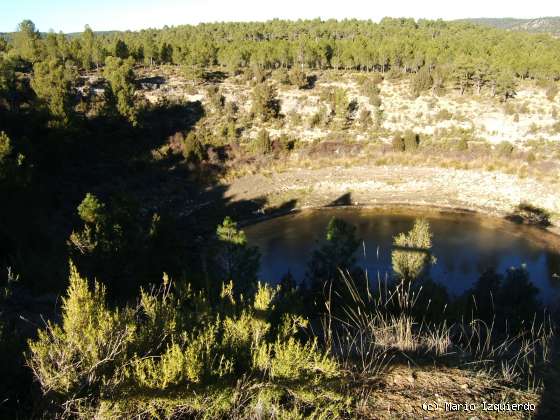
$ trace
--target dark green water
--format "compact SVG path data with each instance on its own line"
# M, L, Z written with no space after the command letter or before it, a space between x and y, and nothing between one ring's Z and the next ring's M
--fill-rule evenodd
M510 267L518 267L525 264L532 281L540 290L539 296L544 303L556 302L560 296L560 254L553 243L558 239L539 230L491 219L483 219L467 214L456 214L432 212L420 215L429 221L433 234L433 253L437 258L437 262L430 272L433 279L446 286L450 293L458 295L470 288L484 270L491 267L502 273ZM356 254L358 264L367 270L370 278L391 276L391 247L393 238L396 234L409 230L419 215L400 211L390 214L369 209L333 209L306 211L261 222L244 228L250 244L258 246L262 254L261 263L261 279L275 284L289 270L297 281L304 281L307 264L313 251L323 240L327 223L334 215L356 226L358 236L364 244Z

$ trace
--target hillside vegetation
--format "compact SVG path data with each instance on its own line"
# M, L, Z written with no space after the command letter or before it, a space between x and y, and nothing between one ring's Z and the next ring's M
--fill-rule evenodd
M526 19L504 18L485 18L465 19L460 22L465 22L489 26L501 29L519 31L524 31L534 33L546 33L558 36L560 35L560 17L540 17L542 18Z

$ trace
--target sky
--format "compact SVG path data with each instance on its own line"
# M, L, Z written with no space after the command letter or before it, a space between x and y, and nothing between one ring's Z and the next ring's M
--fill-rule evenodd
M68 32L81 32L87 23L95 30L136 30L146 28L160 28L166 25L194 24L202 22L231 21L260 21L276 18L292 19L321 18L353 18L379 20L384 16L399 17L457 19L471 17L506 17L529 18L559 15L560 11L555 0L465 0L371 0L367 1L349 0L278 0L272 1L256 0L66 0L0 0L0 32L10 32L15 30L18 23L25 19L31 19L39 30L46 32L50 30Z

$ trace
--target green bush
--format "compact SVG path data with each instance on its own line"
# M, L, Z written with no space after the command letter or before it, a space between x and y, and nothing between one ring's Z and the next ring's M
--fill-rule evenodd
M274 79L279 83L285 85L291 84L290 83L290 75L286 68L282 67L280 69L276 70L273 74Z
M296 66L294 66L291 71L290 70L289 77L290 83L294 86L298 87L300 89L304 89L308 87L309 83L308 84L308 79L306 75L300 67Z
M206 95L210 104L212 108L215 112L220 112L224 108L225 102L225 98L222 94L217 86L211 86L206 89Z
M190 132L185 140L183 147L183 157L189 162L198 163L204 160L205 154L204 147L197 134Z
M340 367L330 356L319 348L316 340L301 341L295 336L308 323L299 316L285 314L280 323L274 326L271 322L279 290L267 285L258 284L254 294L234 297L232 283L224 285L213 307L202 293L192 291L190 287L171 284L165 275L161 288L150 293L143 291L137 307L111 308L107 303L105 289L95 281L92 288L72 264L68 291L62 302L62 320L60 325L50 323L38 333L38 337L30 341L27 362L42 390L59 411L70 410L79 417L99 417L100 413L123 413L121 404L127 407L127 417L139 415L145 410L144 404L160 401L153 393L172 390L181 394L181 398L167 398L166 409L169 416L187 411L193 414L213 413L225 417L235 403L229 391L241 377L259 378L269 387L281 386L286 390L312 385L320 389L326 386L327 381L340 376ZM253 392L247 396L252 399L261 394Z
M253 89L252 96L252 112L256 115L260 117L264 122L278 117L280 110L280 104L277 98L276 90L270 84L259 84Z
M380 90L377 82L372 80L366 79L361 87L361 93L369 99L369 103L374 107L379 108L382 104L380 96Z
M255 151L262 155L270 154L272 151L272 141L267 130L262 128L259 132L255 141Z
M413 97L418 97L424 92L430 89L433 84L433 80L428 69L426 67L422 67L412 78L411 83L411 93Z
M428 222L421 219L415 221L413 228L409 232L400 234L394 237L393 245L395 249L392 252L392 264L394 273L399 279L409 281L417 279L423 272L429 264L436 261L431 255L432 241L432 234Z

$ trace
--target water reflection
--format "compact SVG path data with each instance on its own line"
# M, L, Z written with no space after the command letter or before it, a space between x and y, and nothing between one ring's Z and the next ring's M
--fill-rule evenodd
M437 258L437 264L430 269L433 279L446 286L450 294L459 295L471 287L485 270L492 268L503 274L509 267L518 267L525 264L532 281L539 290L539 297L546 302L552 302L560 296L560 277L554 276L560 273L560 254L531 239L526 228L508 223L498 223L479 220L469 215L453 214L430 214L425 216L430 223L433 233L433 253ZM336 216L357 227L357 236L363 240L365 248L361 247L356 257L358 265L367 270L371 277L391 275L391 252L393 236L401 232L408 231L412 226L416 216L409 214L386 214L364 209L333 209L299 213L262 222L245 228L249 241L260 248L262 253L261 266L261 278L275 284L289 271L297 282L304 281L306 267L313 250L321 243L329 220Z

